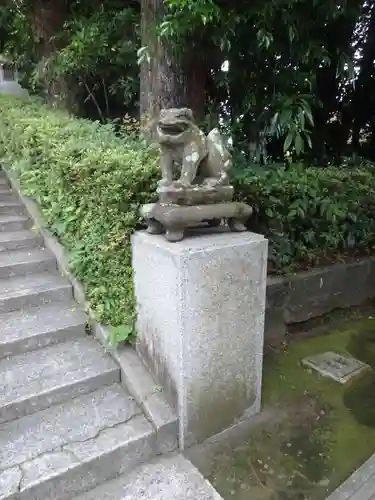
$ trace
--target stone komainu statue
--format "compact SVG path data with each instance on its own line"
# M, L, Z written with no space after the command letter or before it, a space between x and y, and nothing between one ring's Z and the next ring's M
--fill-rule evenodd
M158 140L160 147L160 164L162 176L157 189L159 200L156 204L147 205L142 208L142 215L146 219L149 233L158 234L164 233L168 241L180 241L184 236L184 230L189 227L202 225L219 226L224 219L232 231L243 231L247 229L244 224L252 212L252 208L243 203L233 202L234 191L229 178L232 162L231 156L218 129L214 129L206 136L194 122L192 111L186 108L162 110L156 127Z
M176 164L181 167L181 175L175 186L189 187L195 184L206 184L213 187L217 185L229 185L229 178L228 173L232 165L231 156L225 145L218 129L214 129L206 136L194 122L191 110L186 108L180 109L170 109L162 110L157 126L157 134L160 146L161 154L160 164L162 172L162 178L159 185L166 187L173 183L173 176Z

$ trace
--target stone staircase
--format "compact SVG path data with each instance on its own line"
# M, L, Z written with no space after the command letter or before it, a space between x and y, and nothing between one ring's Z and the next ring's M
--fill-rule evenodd
M20 199L12 192L4 173L0 172L0 500L82 500L199 499L206 500L219 498L217 494L192 465L180 455L174 454L159 457L162 450L155 428L121 382L120 367L94 338L86 333L86 317L74 301L71 284L59 274L55 257L43 245L43 238L32 229L33 223Z

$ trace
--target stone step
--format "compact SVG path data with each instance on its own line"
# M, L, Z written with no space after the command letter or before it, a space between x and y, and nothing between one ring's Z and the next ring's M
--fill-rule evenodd
M11 232L29 229L32 227L33 223L32 219L25 215L0 215L0 231L2 232L6 231Z
M47 347L17 356L13 356L0 360L0 378L2 386L7 388L0 395L0 424L47 408L54 404L60 403L89 392L96 390L105 385L110 385L120 381L120 371L118 366L97 341L88 337L83 337L73 341Z
M0 424L0 490L0 500L67 500L79 495L120 474L128 472L141 463L151 459L157 451L155 445L156 437L151 425L145 418L132 398L126 394L119 384L114 384L64 403L5 424Z
M37 233L31 230L24 230L26 231L4 232L0 232L0 252L5 251L12 250L16 250L35 247L39 245L42 245L43 241L42 237Z
M9 278L15 276L31 274L47 271L57 271L57 264L56 259L47 249L41 248L37 248L33 249L23 250L4 252L0 252L0 278Z
M21 354L35 350L49 345L53 345L80 337L85 335L86 315L78 308L74 302L64 302L63 304L57 303L48 304L38 307L30 307L4 314L0 314L0 358L8 356Z
M0 201L12 199L16 200L17 198L17 194L11 189L10 188L3 184L2 185L0 180Z
M156 459L148 464L140 466L128 474L108 482L87 493L75 498L74 500L185 500L222 500L220 496L191 463L181 455L173 454L173 455Z
M7 279L0 279L0 313L4 313L18 310L24 307L32 306L36 306L46 302L72 300L72 285L56 273L44 272L46 273L35 274Z
M26 214L26 209L22 202L19 200L6 200L0 202L0 215L22 215Z

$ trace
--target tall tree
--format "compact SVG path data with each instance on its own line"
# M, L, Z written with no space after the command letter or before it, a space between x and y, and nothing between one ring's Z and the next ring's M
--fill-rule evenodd
M359 148L361 128L365 126L368 121L372 116L374 112L373 106L369 106L369 96L371 95L374 84L375 41L375 2L371 2L370 7L371 9L368 23L366 39L363 46L361 65L351 105L352 109L352 146L354 150Z
M145 135L152 139L154 132L154 124L161 108L184 107L191 107L197 120L203 120L206 94L206 84L209 73L208 60L201 36L197 36L197 32L192 34L193 38L188 45L177 38L168 37L160 33L160 27L167 13L168 5L162 0L141 0L141 33L143 56L141 53L140 106L140 111L143 130Z
M43 86L49 101L54 104L61 105L65 108L71 111L76 111L76 87L75 82L62 76L57 77L52 75L48 63L51 58L62 46L63 40L60 35L63 31L64 23L68 20L70 12L71 4L71 0L35 0L29 4L28 11L28 15L34 38L36 42L36 51L37 57L40 63L40 74L43 81Z

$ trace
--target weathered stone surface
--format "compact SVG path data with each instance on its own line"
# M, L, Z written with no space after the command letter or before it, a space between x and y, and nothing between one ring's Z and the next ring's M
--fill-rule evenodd
M98 343L92 339L84 337L67 343L63 343L32 352L0 360L0 371L2 383L6 390L0 397L0 422L12 420L35 412L94 390L103 386L119 382L119 368Z
M0 178L0 200L7 200L12 199L12 200L16 199L16 193L9 188L7 187L9 186L4 185L4 178Z
M225 202L231 202L234 194L234 188L231 186L191 186L193 187L176 186L173 190L163 187L159 187L157 191L160 203L165 204L173 204L190 206L192 205L209 204Z
M73 443L51 452L42 455L31 461L21 465L23 475L19 500L40 500L51 499L67 500L104 482L120 474L127 472L141 463L147 461L155 455L155 435L150 425L140 414L127 422L104 430L95 438L82 442Z
M24 215L26 214L26 210L23 204L18 200L1 200L0 203L0 215Z
M9 188L9 183L7 178L4 172L0 170L0 187L1 185L2 189Z
M182 241L186 227L197 226L207 221L209 227L215 227L225 220L232 231L246 231L245 223L252 213L252 209L244 203L233 203L234 190L230 183L229 173L232 166L231 156L218 129L213 129L207 136L195 124L192 111L187 108L161 110L156 130L160 148L160 164L162 176L157 191L159 199L156 204L144 206L141 213L147 222L149 234L165 234L166 239L171 242ZM175 174L180 169L180 175Z
M286 323L295 323L326 314L334 309L359 305L371 295L375 297L375 260L370 259L354 263L346 264L338 264L333 266L304 273L300 273L289 279L289 287L285 312Z
M5 252L0 252L0 278L8 278L19 275L33 274L48 271L57 271L56 260L52 254L45 249L41 248L37 248L33 249Z
M364 484L358 492L353 496L351 500L374 500L375 496L375 477L374 477Z
M312 369L324 376L331 378L336 381L344 384L354 377L360 374L364 370L368 369L369 366L350 356L345 356L332 352L325 352L302 359L302 364L307 367Z
M296 325L317 317L327 314L336 309L342 309L361 305L370 299L375 297L375 258L367 258L353 263L339 264L319 269L287 275L283 277L269 277L267 284L267 300L265 338L265 344L276 346L285 340L289 325Z
M188 108L162 109L157 125L157 135L160 146L161 157L160 162L162 177L159 185L164 187L169 186L173 189L174 170L176 166L181 165L181 172L178 180L175 184L187 187L194 185L203 185L207 180L209 185L229 185L228 173L232 165L230 154L226 147L218 129L214 129L206 136L194 122L192 111ZM201 177L197 183L197 176Z
M288 289L283 277L268 277L267 280L266 301L265 324L265 350L270 346L278 346L285 340L287 332L287 326L285 322L285 305Z
M14 200L11 191L3 191L8 183L0 171L0 213L0 239L0 378L5 389L0 396L0 500L68 500L130 470L161 452L176 448L176 418L169 415L159 393L147 392L146 406L160 426L152 426L132 397L119 384L120 368L94 339L85 335L86 316L73 301L71 284L64 278L68 267L59 261L60 276L55 255L60 259L63 252L50 235L42 229L43 238L34 231L25 231L31 224L31 218L7 214L20 210L20 204ZM35 208L31 213L39 229L44 222ZM28 207L34 205L19 194L19 200ZM174 434L165 432L174 426ZM82 304L86 300L81 292Z
M34 274L26 276L14 277L7 280L0 281L0 313L4 313L14 311L28 306L41 305L43 301L62 300L71 300L72 296L72 291L71 284L56 273L54 273L47 273Z
M149 458L155 451L155 433L132 398L126 395L121 386L116 384L76 398L70 401L8 423L0 424L0 470L14 469L18 465L23 473L20 484L18 475L8 471L8 480L0 484L0 499L6 498L6 492L13 488L9 476L17 480L20 493L16 496L17 500L39 500L49 498L58 498L64 500L123 472Z
M191 238L179 243L169 243L163 238L140 232L133 237L133 259L135 290L138 306L138 350L164 388L180 419L180 444L182 448L194 441L200 441L230 426L246 412L259 412L260 404L267 256L267 242L262 236L251 233L227 234L214 234L203 237Z
M69 402L52 407L36 414L30 415L16 421L5 423L0 426L0 464L3 469L31 460L44 453L65 445L94 438L105 429L126 422L136 415L140 414L140 410L133 400L125 394L120 386L116 384L110 387L105 387L90 394L84 395Z
M22 479L22 472L19 466L3 471L0 470L0 498L3 499L10 497L15 498L12 495L17 493L19 490L19 486Z
M32 307L4 314L0 314L1 333L0 338L0 358L12 355L20 354L31 351L35 349L81 337L85 334L85 324L86 318L84 313L78 309L76 304L67 302L63 308L60 304L45 304L40 307Z
M325 500L373 500L375 491L375 454L361 466L334 492Z
M127 345L125 348L117 350L115 357L120 366L122 376L121 378L122 382L129 391L136 399L155 428L157 435L157 445L159 453L165 453L173 451L177 448L178 427L177 416L166 401L163 389L153 378L134 350Z
M129 363L129 356L123 356L120 350L115 350L111 353L120 366L122 374L122 382L130 391L142 408L147 418L152 424L156 432L156 451L161 453L173 450L177 447L177 417L165 400L164 395L155 384L140 359L132 350L128 348L127 353L133 352L132 363ZM69 335L72 339L81 333L84 325L76 329L73 325L66 325L67 319L64 315L64 308L58 307L55 310L56 321L53 320L53 315L47 314L46 318L42 317L45 310L51 307L44 304L39 308L32 308L39 311L41 319L40 324L32 323L33 335L25 341L17 341L13 336L6 349L13 348L31 350L36 346L41 347L46 343L69 340ZM60 271L71 281L74 291L74 297L81 305L86 306L86 300L84 290L82 286L69 271L68 255L55 236L43 227L43 219L35 202L23 196L19 183L7 168L7 175L11 181L15 193L24 204L43 237L43 243L48 249L56 257ZM90 314L88 320L95 336L107 346L108 334L108 328L96 322ZM72 311L78 305L67 305L67 313L74 316L78 315L85 316L78 311ZM43 334L45 323L51 328L59 331L47 331ZM1 337L0 339L0 358L1 356ZM22 316L22 325L26 326ZM13 323L12 328L18 323ZM0 180L2 179L0 171Z
M29 229L32 225L32 221L29 217L20 215L0 215L0 231L4 232L5 231L9 231L9 232ZM1 193L0 198L1 200Z
M161 234L164 230L166 239L173 242L182 240L184 236L184 232L186 228L206 222L216 225L221 223L222 219L227 219L229 228L233 231L238 232L246 231L245 223L253 211L248 205L237 202L221 203L190 206L166 205L159 203L144 206L141 213L148 223L148 232L151 234Z
M43 241L40 235L30 230L25 231L5 232L0 232L0 252L4 251L21 249L28 248L32 248L42 243Z
M92 491L85 494L74 500L196 500L222 500L220 496L191 463L180 455L173 455L167 458L163 458L155 459L152 463L141 466L129 474L104 484Z

